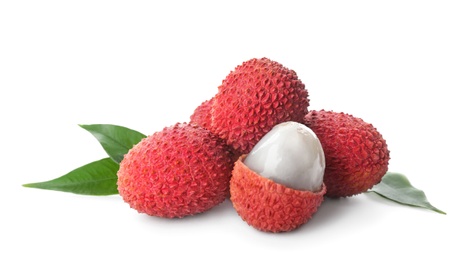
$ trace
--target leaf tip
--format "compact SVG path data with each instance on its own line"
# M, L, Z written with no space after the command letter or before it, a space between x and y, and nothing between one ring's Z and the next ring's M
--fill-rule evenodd
M38 184L40 183L25 183L27 184L22 184L22 187L31 188L38 188Z

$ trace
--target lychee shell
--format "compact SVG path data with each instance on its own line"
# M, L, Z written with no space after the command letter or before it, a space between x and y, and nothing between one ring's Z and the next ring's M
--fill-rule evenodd
M319 111L310 111L305 118L305 124L315 132L321 142L324 152L326 164L324 176L324 182L327 187L326 197L346 197L356 195L366 191L379 182L388 170L389 155L389 151L385 140L375 127L371 124L349 114L330 111L321 110Z
M173 218L197 214L208 210L224 201L229 194L229 183L233 162L232 158L225 143L207 130L199 126L183 123L179 123L173 126L165 128L144 139L129 150L120 164L120 168L118 172L118 190L124 201L139 212L154 216Z
M246 155L242 155L236 162L232 174L230 185L231 200L236 211L243 220L251 226L259 230L269 232L285 232L293 230L305 223L309 221L322 202L327 188L323 184L320 191L316 192L295 190L277 183L254 172L246 166L243 162Z
M244 62L228 74L219 87L214 99L211 112L212 117L210 130L222 138L240 154L248 153L262 137L276 125L286 121L302 122L309 105L308 93L304 85L293 70L286 68L279 63L266 58L252 59Z

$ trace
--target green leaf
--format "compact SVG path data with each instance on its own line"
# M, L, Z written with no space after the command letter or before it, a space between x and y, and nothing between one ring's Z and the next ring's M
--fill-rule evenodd
M126 153L136 144L141 140L147 136L137 131L124 127L115 125L105 124L94 124L90 125L78 125L91 133L100 143L106 152L115 162L120 163Z
M60 191L86 195L110 195L118 193L117 186L117 172L119 168L119 164L118 164L110 158L105 158L85 165L74 170L58 178L48 181L36 183L25 184L22 186L27 187Z
M380 183L372 187L369 191L374 192L383 197L396 202L407 205L425 208L442 214L446 214L446 213L438 209L430 204L427 199L424 192L412 186L408 179L402 174L397 173L387 172Z

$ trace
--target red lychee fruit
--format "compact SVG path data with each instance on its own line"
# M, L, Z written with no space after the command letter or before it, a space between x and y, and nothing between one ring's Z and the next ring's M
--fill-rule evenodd
M139 212L154 216L170 218L179 218L204 212L223 202L229 194L229 183L234 161L227 145L220 139L208 130L196 125L184 123L178 123L153 134L144 139L133 147L124 157L120 164L117 183L119 193L125 202Z
M196 124L202 126L203 128L210 129L211 123L211 112L213 100L213 98L210 99L205 101L198 106L190 117L190 123Z
M361 119L348 114L322 110L318 111L310 111L305 117L305 124L315 132L321 142L325 155L326 167L324 177L324 182L327 187L326 197L346 197L356 195L366 191L376 184L379 183L387 171L390 157L386 142L382 136L372 124L367 123Z
M294 122L285 122L276 126L260 140L248 155L242 155L235 164L230 183L230 198L236 211L247 224L259 230L269 232L284 232L294 230L308 221L317 210L323 200L326 188L322 181L324 172L324 157L320 143L312 130L302 124Z
M255 58L244 62L228 74L219 87L212 104L210 130L226 141L232 147L241 154L248 153L261 138L277 124L287 121L303 122L304 115L308 112L309 101L307 90L295 72L272 60L265 58L257 59Z

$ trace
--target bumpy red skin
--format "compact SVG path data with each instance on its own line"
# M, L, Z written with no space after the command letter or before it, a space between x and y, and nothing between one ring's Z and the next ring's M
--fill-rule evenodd
M211 112L212 118L210 130L222 138L240 154L248 153L263 136L277 124L287 121L303 122L303 117L308 111L309 102L308 93L304 85L298 78L295 72L284 67L279 63L266 58L248 60L235 68L222 82L214 99Z
M234 162L226 144L208 130L196 125L178 123L146 138L137 144L123 157L118 174L118 190L124 201L139 212L154 216L169 218L179 218L204 212L221 203L229 194L229 183Z
M192 124L196 124L203 127L203 128L210 129L211 121L211 111L214 98L210 98L212 99L207 100L202 103L195 109L193 114L190 117L190 123ZM228 146L228 148L233 156L233 161L236 161L241 155L239 152L235 150L232 146Z
M210 99L205 101L198 106L190 117L190 123L193 123L201 126L204 128L209 129L211 125L211 112L213 100L213 98Z
M317 192L295 190L274 182L267 178L263 177L249 169L243 162L246 155L243 155L235 164L230 183L231 200L235 209L241 218L251 226L261 231L277 233L291 231L299 227L309 221L323 201L326 191L326 187L323 183L321 190Z
M313 130L318 137L322 145L325 157L326 165L324 176L324 182L327 187L326 197L347 197L359 194L366 191L376 184L379 183L387 171L390 157L386 142L381 135L373 125L365 122L361 119L348 114L322 110L318 111L310 111L305 118L305 124Z

